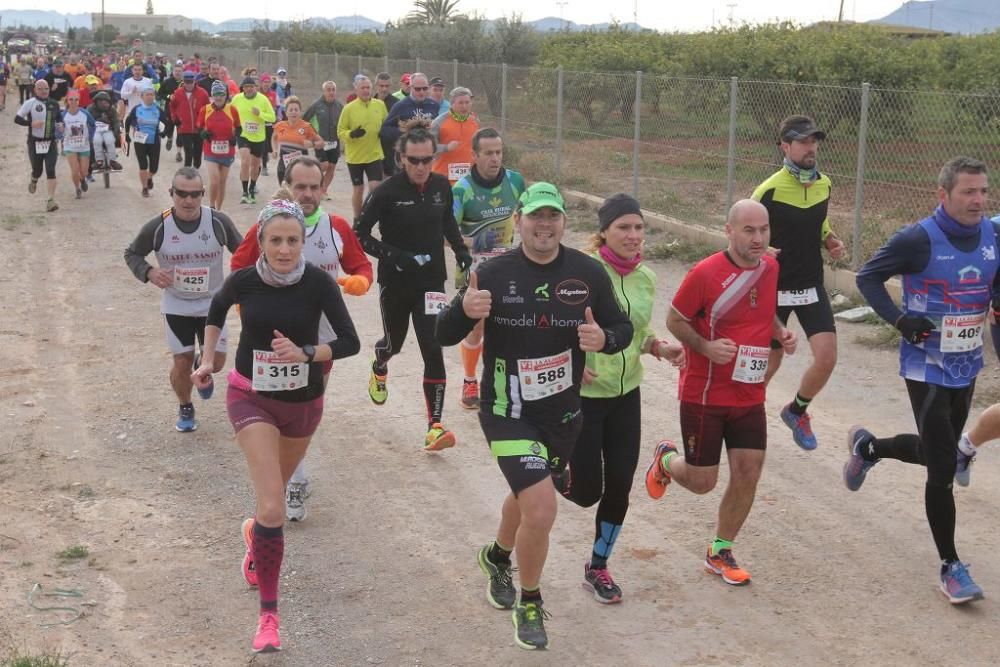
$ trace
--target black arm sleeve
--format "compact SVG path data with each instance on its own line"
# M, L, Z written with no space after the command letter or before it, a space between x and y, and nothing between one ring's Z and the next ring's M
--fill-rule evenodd
M856 279L856 286L877 314L893 326L903 313L893 300L885 286L885 282L893 276L918 273L924 270L930 257L930 240L923 228L918 225L911 225L899 231L884 245L875 254L860 270Z
M634 332L634 327L628 315L621 309L614 292L610 279L602 269L598 274L593 286L595 293L593 312L595 321L601 326L605 333L606 341L601 353L610 354L623 350L631 343Z
M454 215L454 199L452 190L448 187L447 192L447 210L445 218L443 222L443 230L445 238L447 239L456 255L460 253L468 253L468 249L465 243L457 222Z
M225 244L231 253L235 253L243 241L243 236L237 229L229 216L219 211L213 211L213 225L216 225L215 232L219 240L225 240Z
M360 215L354 225L354 230L365 252L378 259L385 259L393 263L397 259L400 251L396 248L377 239L372 236L373 227L379 220L382 214L381 198L377 189L368 198L363 207Z
M221 329L224 325L229 310L236 302L236 284L241 274L240 270L229 275L224 282L222 286L215 294L212 299L206 324L215 326Z
M156 233L162 222L162 217L158 216L145 224L140 230L138 234L124 252L124 258L127 265L135 277L142 282L148 282L147 273L153 267L144 258L156 249Z
M31 123L29 118L20 116L15 114L14 119L15 124L26 127L30 127Z
M129 112L126 118L124 125L124 132L126 136L130 136L130 128L136 124L136 107L134 107L131 112Z
M436 322L435 335L439 343L443 346L450 346L455 345L462 341L475 326L478 321L470 318L465 315L462 302L466 289L462 288L448 306L437 315Z
M322 309L337 337L336 339L325 343L330 347L332 354L332 359L340 359L355 355L360 351L360 342L351 318L342 297L340 289L329 275L324 273ZM213 308L215 303L213 298Z

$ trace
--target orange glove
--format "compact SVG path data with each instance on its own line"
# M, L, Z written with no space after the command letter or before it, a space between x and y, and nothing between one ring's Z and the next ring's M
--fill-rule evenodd
M354 296L361 296L365 294L369 288L370 284L367 278L361 275L350 275L337 278L337 283L341 286L343 291Z

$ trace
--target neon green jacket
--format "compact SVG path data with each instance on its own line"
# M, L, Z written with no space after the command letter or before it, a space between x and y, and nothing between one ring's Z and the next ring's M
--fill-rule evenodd
M599 261L609 275L620 306L629 316L634 328L634 333L631 344L623 350L615 354L586 353L586 367L598 375L592 384L582 386L581 395L587 398L614 398L628 393L639 386L643 377L643 368L640 357L650 338L657 338L650 326L656 287L656 274L643 263L626 276L621 276L596 253L592 256Z
M268 98L263 94L258 92L251 101L241 92L234 96L231 101L231 106L237 110L242 127L241 137L247 141L255 143L265 142L266 138L265 123L273 123L275 119L275 111ZM252 114L255 107L258 111L259 115Z

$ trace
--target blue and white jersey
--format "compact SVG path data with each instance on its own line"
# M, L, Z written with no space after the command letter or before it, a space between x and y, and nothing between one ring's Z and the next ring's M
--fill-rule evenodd
M991 291L994 278L1000 267L996 235L993 225L985 219L979 225L979 244L967 252L960 251L948 239L935 219L937 214L918 223L928 235L930 242L930 260L922 272L903 276L903 310L906 315L925 317L934 323L936 328L924 343L912 344L904 340L900 345L900 375L908 379L954 388L969 386L983 367L983 331L991 300Z

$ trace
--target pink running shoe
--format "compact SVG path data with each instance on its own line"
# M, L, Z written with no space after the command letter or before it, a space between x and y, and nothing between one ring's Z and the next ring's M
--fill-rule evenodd
M282 650L279 632L279 619L277 614L272 612L264 612L260 614L258 627L252 645L252 650L256 653L265 653L276 652Z
M248 518L243 522L241 530L242 536L246 546L246 553L242 563L242 571L243 577L248 586L253 587L258 587L258 580L253 561L252 552L252 546L253 540L252 533L254 522L254 518Z

